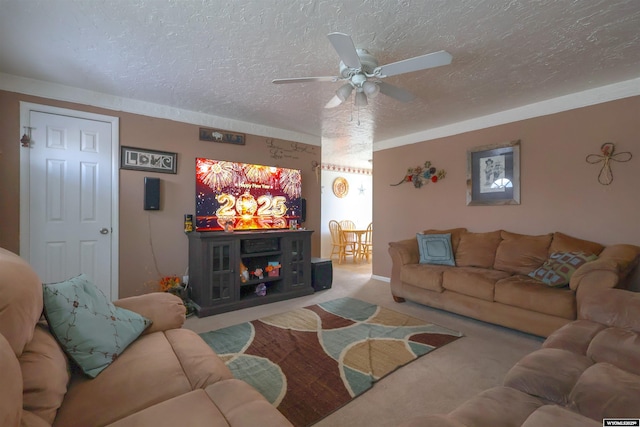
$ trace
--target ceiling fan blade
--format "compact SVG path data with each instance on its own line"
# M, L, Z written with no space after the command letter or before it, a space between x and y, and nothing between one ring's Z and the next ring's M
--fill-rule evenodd
M361 68L361 63L354 44L350 36L339 32L336 32L328 34L328 38L344 64L350 68Z
M385 82L379 82L378 84L380 89L380 93L388 96L403 102L409 102L415 99L415 95L403 89L389 84Z
M450 64L452 59L452 55L445 51L436 52L392 63L378 67L374 70L374 74L384 77L396 75L431 68Z
M333 95L335 96L326 104L324 108L328 109L337 107L338 106L343 102L337 95Z
M294 78L276 79L272 80L272 83L277 84L294 83L317 82L335 82L339 80L339 77L331 76L324 76L322 77L308 77Z

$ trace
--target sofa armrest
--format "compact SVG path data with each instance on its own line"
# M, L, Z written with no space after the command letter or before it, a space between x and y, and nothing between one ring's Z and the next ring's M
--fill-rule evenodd
M638 256L640 253L640 247L632 245L624 245L615 245L605 248L597 259L580 266L572 276L569 285L574 291L587 287L600 289L615 288L635 267L638 263Z
M415 238L394 242L390 242L388 250L394 264L402 265L419 263L419 251L416 237Z
M593 290L620 287L624 280L633 270L637 266L640 254L640 247L634 245L622 244L618 244L607 247L603 250L598 259L587 263L578 268L571 277L570 282L570 288L577 292L578 301L582 298L582 295Z
M137 313L153 321L151 326L144 331L145 334L172 329L181 328L186 318L186 310L182 300L175 295L164 292L152 292L154 293L145 294L138 296L124 298L114 301L114 305Z

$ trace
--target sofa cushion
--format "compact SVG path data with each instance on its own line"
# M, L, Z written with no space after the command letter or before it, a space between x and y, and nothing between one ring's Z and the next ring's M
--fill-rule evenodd
M465 233L461 235L460 241L455 256L456 265L460 267L470 267L491 268L494 263L496 250L501 241L500 230L492 232L480 233Z
M10 344L1 333L0 336L0 372L2 372L2 382L0 388L0 424L10 426L21 426L22 401L22 381L20 367L18 361Z
M407 264L402 267L400 274L400 279L401 281L410 285L429 290L439 292L443 291L442 283L443 279L443 271L457 267L433 265L417 264Z
M640 376L640 335L634 331L618 328L606 328L595 336L588 348L586 354L596 362L605 362Z
M594 363L591 359L584 355L573 353L567 350L560 349L544 348L533 352L520 359L509 371L503 381L503 385L514 388L526 393L557 404L565 406L570 403L569 396L574 386L584 371Z
M472 267L456 267L444 271L442 284L443 288L462 294L482 299L488 301L494 301L494 285L499 280L509 276L510 273L495 270Z
M597 259L597 255L580 252L553 252L543 265L528 274L531 277L537 279L550 286L555 287L560 287L568 285L571 277L578 268L586 263Z
M97 287L90 282L86 276L81 275L66 281L43 286L45 315L53 334L71 359L76 362L83 372L91 377L95 377L110 364L152 323L138 314L119 307L115 307Z
M549 253L560 252L583 252L589 254L599 255L605 247L601 244L569 236L559 232L553 233L553 238L549 249Z
M455 266L455 262L451 244L451 234L425 234L417 233L417 239L421 264L431 264Z
M508 426L520 426L535 410L544 405L544 402L538 398L508 387L495 387L484 391L476 395L451 412L448 416L459 421L462 425L470 427L499 426L503 427ZM434 427L439 424L433 424Z
M607 363L596 363L585 371L578 380L570 395L573 409L590 418L601 422L603 418L637 418L640 405L640 377L632 373L625 371Z
M557 405L545 405L532 413L522 425L521 427L547 427L552 426L575 427L602 427L601 423L585 417L582 415Z
M233 377L230 371L213 351L195 332L184 328L163 332L158 332L142 336L133 342L122 355L115 360L102 374L93 379L83 375L74 375L68 388L68 392L55 420L54 427L83 427L91 425L105 425L137 412L145 408L188 392L198 387L203 388L219 381Z
M601 331L606 328L602 324L581 319L578 319L561 327L548 336L541 346L544 348L553 348L564 349L579 354L585 355L592 339Z
M273 408L267 400L248 384L236 379L229 379L210 386L205 390L195 390L191 392L157 404L111 424L107 427L171 426L207 427L216 426L262 426L267 427L274 426L290 426L289 421L278 411Z
M28 343L19 359L23 385L23 408L45 420L50 426L53 422L58 409L61 405L67 390L67 384L70 378L69 363L64 353L45 325L38 325L35 329L33 339Z
M494 300L501 303L522 308L528 310L551 315L571 320L575 320L576 316L576 311L575 292L567 288L552 288L547 286L539 281L523 275L515 275L499 280L495 285L495 291Z
M532 236L502 231L501 236L502 240L496 251L495 260L493 268L504 271L526 275L541 266L548 257L548 249L552 238L552 234Z
M454 228L452 229L448 229L442 230L432 229L424 230L422 234L451 234L451 244L453 252L456 253L461 237L461 236L467 232L467 228Z

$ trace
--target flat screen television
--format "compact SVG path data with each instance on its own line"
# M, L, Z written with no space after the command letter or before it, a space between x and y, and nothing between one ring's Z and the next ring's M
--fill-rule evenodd
M218 231L227 229L244 230L256 230L289 228L300 221L302 204L301 191L301 170L201 158L196 158L196 231Z

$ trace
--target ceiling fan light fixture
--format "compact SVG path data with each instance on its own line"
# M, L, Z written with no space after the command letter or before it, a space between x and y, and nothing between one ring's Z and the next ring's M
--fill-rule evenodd
M343 85L336 91L336 96L342 101L344 101L350 96L353 89L352 85L349 83L347 83Z
M367 97L375 98L380 91L380 90L379 86L375 83L371 81L367 81L363 83L362 87L364 92Z
M367 105L368 104L367 97L363 91L358 91L355 96L355 103L356 107L363 107Z

